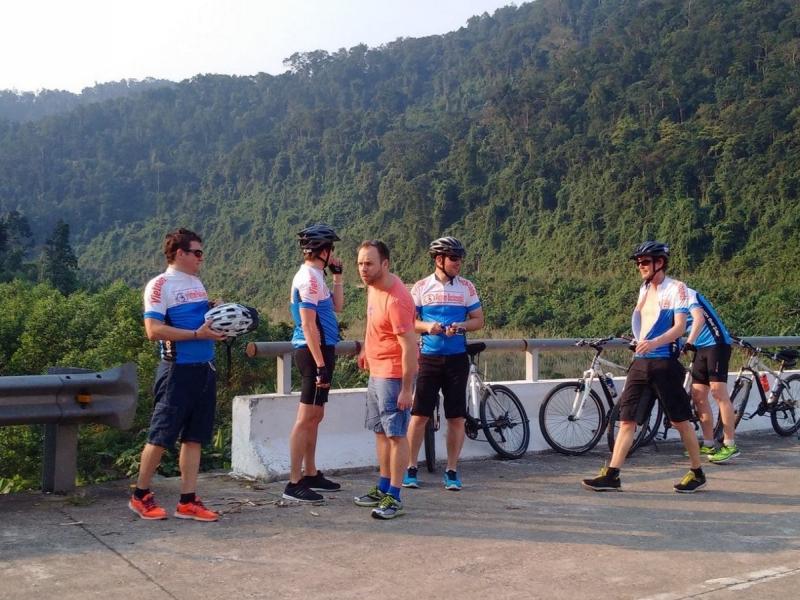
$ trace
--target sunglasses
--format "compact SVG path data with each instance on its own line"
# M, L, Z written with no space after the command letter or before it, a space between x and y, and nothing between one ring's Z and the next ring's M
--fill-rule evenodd
M636 266L639 267L643 266L647 266L653 263L653 259L648 259L644 260L636 261Z
M450 261L455 262L462 262L464 257L460 256L448 255L445 255Z
M205 252L201 249L190 249L188 250L183 251L188 254L194 254L194 256L198 258L202 258Z

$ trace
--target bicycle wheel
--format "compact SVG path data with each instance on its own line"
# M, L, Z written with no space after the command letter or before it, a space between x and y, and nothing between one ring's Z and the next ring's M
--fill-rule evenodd
M773 428L775 432L782 436L788 436L796 432L800 426L800 375L791 375L784 380L785 384L779 399L771 409L771 419Z
M630 456L640 447L646 445L652 442L659 428L663 418L663 410L660 403L656 401L653 405L650 405L649 413L646 420L643 425L637 425L635 430L633 442L626 456ZM607 439L609 450L613 453L615 441L618 436L619 426L619 406L615 405L609 413L607 428Z
M501 458L513 459L523 456L527 450L530 439L530 427L524 407L516 395L507 387L500 385L488 385L480 404L480 415L482 427L488 441Z
M745 409L748 402L753 382L746 378L738 378L735 382L730 395L730 399L734 410L734 429L737 427L745 413ZM723 426L721 421L721 417L718 416L714 431L715 439L722 440L723 436Z
M551 390L542 402L539 412L539 422L541 431L546 441L554 450L567 455L580 455L594 448L601 438L606 425L606 411L598 394L593 390L589 391L579 418L575 418L572 413L576 398L584 393L584 381L559 383Z
M424 444L425 460L427 471L433 473L436 467L435 429L433 422L433 418L429 418L426 424L424 435Z

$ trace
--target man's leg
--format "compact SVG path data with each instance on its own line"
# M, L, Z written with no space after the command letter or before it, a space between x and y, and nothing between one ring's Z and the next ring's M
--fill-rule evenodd
M682 441L689 456L691 469L700 469L701 465L700 458L700 451L694 431L689 421L674 422L673 420L672 425L679 433Z
M429 418L421 415L412 415L410 421L408 431L409 455L408 468L417 468L419 454L423 441L425 431Z
M708 398L709 386L698 383L693 383L691 391L692 399L700 424L705 445L714 440L714 427L713 416Z
M725 445L733 444L735 435L735 414L733 406L731 402L726 382L718 382L714 381L710 383L712 397L717 401L719 407L719 411L723 426L724 438Z
M181 494L195 493L196 491L201 455L201 444L194 442L182 442L179 457L179 465L181 473Z
M143 449L140 462L140 467L136 485L138 489L146 490L150 488L152 478L158 467L165 451L163 447L149 443L146 443Z
M388 455L390 484L392 488L400 488L402 484L403 478L409 455L409 444L406 436L396 436L388 437L384 436L384 439L388 439ZM381 475L384 476L382 470Z
M316 474L315 453L318 427L324 415L324 407L301 403L298 406L297 417L291 433L289 442L290 448L290 483L295 484L299 482L302 477L302 471L304 465L306 474Z
M465 440L465 418L459 417L447 419L448 428L447 429L447 470L457 471L458 462Z
M623 466L634 440L636 428L636 421L620 421L619 430L614 441L614 447L609 465L610 468L621 469Z

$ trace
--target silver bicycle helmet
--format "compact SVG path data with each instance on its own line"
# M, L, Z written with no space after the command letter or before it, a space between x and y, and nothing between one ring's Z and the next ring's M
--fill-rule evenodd
M304 253L312 253L328 246L332 246L334 242L340 241L334 230L330 226L323 224L314 224L300 231L297 235L300 246Z
M428 252L432 256L445 255L462 257L466 256L466 250L460 241L453 237L448 236L439 238L430 243Z
M235 303L225 303L211 309L205 313L205 321L212 321L210 328L215 331L224 334L229 337L236 337L254 330L258 325L258 313L254 308Z

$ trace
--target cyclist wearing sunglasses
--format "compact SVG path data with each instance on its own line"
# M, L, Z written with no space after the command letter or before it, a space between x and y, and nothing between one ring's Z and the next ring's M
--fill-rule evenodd
M334 242L341 241L332 228L323 224L315 224L304 229L297 234L304 261L293 278L290 296L290 309L295 324L292 340L295 362L301 374L301 392L296 421L290 435L290 477L283 494L283 498L300 502L316 502L324 500L319 491L331 492L340 490L340 484L330 481L316 468L315 453L319 425L323 419L335 364L335 345L340 339L336 314L342 310L344 302L341 261L333 256ZM329 289L325 281L326 267L333 273L333 294Z
M218 514L206 508L195 494L202 445L211 442L216 400L216 373L214 365L214 342L224 340L227 336L210 328L211 321L205 321L205 314L211 306L206 290L197 275L203 263L202 239L189 229L178 229L167 234L164 243L164 252L168 265L166 271L148 282L144 295L144 325L148 339L159 342L161 359L153 386L155 399L148 438L142 453L136 486L128 506L144 520L167 519L167 512L157 504L149 486L166 448L173 448L180 437L181 497L174 513L175 517L203 521L217 521Z
M706 479L701 467L699 447L690 423L691 409L689 399L683 387L684 371L678 360L679 353L677 341L685 332L689 305L689 293L686 284L665 276L670 250L666 244L655 241L647 241L638 246L630 258L634 260L642 281L638 299L632 318L632 327L636 343L634 360L629 370L619 406L620 412L620 428L609 465L602 468L598 477L582 480L583 487L595 491L621 491L621 484L619 475L634 438L641 403L647 398L646 390L655 387L666 413L679 433L690 458L691 469L674 488L678 493L692 493L706 485Z
M741 454L734 441L735 429L735 417L727 387L728 371L732 339L719 316L707 299L693 289L689 289L690 314L686 325L690 332L683 348L683 352L694 351L694 355L691 368L692 380L692 397L701 425L703 436L700 451L711 463L724 463ZM723 445L717 450L714 436L714 426L712 414L708 401L709 389L718 406L723 427Z
M418 487L417 470L418 457L427 422L433 415L441 389L444 399L443 405L447 421L447 468L444 475L444 488L458 491L463 487L456 468L465 438L466 390L469 368L465 337L456 333L481 329L484 323L482 308L474 284L459 275L466 252L460 241L452 237L442 237L430 243L429 252L435 263L434 273L416 283L411 290L417 313L415 331L422 334L416 389L408 435L410 443L410 461L403 483L403 487Z

